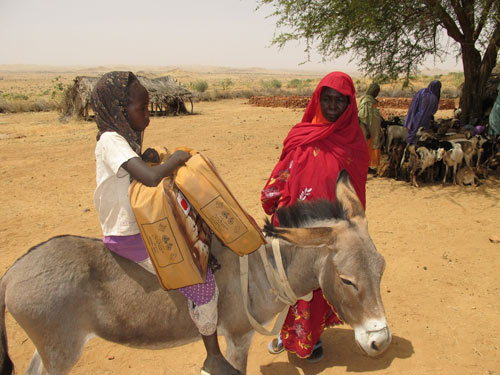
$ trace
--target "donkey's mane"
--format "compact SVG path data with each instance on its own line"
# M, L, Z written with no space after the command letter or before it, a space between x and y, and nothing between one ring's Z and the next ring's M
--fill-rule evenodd
M347 216L343 206L337 201L334 203L325 199L319 199L314 201L304 202L300 201L290 206L278 209L276 214L281 227L294 228L298 228L307 226L311 224L311 222L329 220L346 220Z

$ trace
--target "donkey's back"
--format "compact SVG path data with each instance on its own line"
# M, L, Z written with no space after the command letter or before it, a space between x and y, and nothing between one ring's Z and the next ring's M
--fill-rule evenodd
M186 299L176 291L166 292L160 287L156 277L131 261L111 253L100 240L74 236L59 236L51 239L33 248L18 260L6 273L0 281L0 333L3 343L0 347L0 369L4 368L1 374L10 374L9 366L10 360L7 355L4 313L5 307L26 332L37 349L27 374L42 374L41 359L48 374L63 374L69 372L80 357L85 342L94 335L110 341L134 347L153 348L177 346L199 338L198 332L189 316Z

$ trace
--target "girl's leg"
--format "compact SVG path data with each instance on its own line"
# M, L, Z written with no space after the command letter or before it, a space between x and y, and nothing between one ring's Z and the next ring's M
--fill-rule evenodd
M213 297L208 303L197 306L192 300L188 299L188 307L191 318L197 327L201 335L207 353L207 357L201 370L201 375L214 375L218 374L227 375L241 374L224 358L220 350L217 333L217 321L218 317L217 308L218 296L219 292L215 285L215 291Z

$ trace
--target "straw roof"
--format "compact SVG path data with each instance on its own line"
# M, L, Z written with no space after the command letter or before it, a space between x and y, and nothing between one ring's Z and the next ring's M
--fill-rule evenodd
M150 99L150 110L153 115L176 115L188 113L185 103L188 100L191 104L191 113L193 112L192 93L170 76L166 76L155 78L150 78L142 76L138 76L140 83L147 89ZM82 117L89 120L90 99L92 91L100 78L101 77L81 76L75 77L73 85L66 90L65 95L62 105L63 118L68 117Z

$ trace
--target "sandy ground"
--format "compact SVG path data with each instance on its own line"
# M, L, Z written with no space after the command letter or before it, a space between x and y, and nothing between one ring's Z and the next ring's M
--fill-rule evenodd
M392 346L376 360L363 356L356 346L352 330L347 326L327 330L323 335L326 358L314 366L285 353L275 356L268 354L266 347L269 338L256 334L250 350L248 373L272 375L367 373L372 374L500 374L500 244L490 242L489 237L500 235L500 182L490 178L477 188L435 184L412 188L405 182L369 177L367 188L367 213L371 234L378 249L386 258L387 266L381 285L388 320L393 334ZM60 124L56 113L34 113L30 114L0 115L0 204L1 274L30 247L55 235L68 234L100 237L101 233L92 198L95 182L94 160L95 124L79 121ZM240 203L261 223L264 216L259 204L260 191L281 151L281 143L291 126L300 119L302 111L282 108L259 108L248 105L245 100L230 100L211 103L196 103L197 116L153 118L145 136L145 145L190 146L206 154L213 160ZM132 349L95 339L90 341L72 374L197 374L204 357L203 345L199 342L173 349L157 351ZM20 375L26 370L33 352L33 345L14 320L7 314L9 351Z

